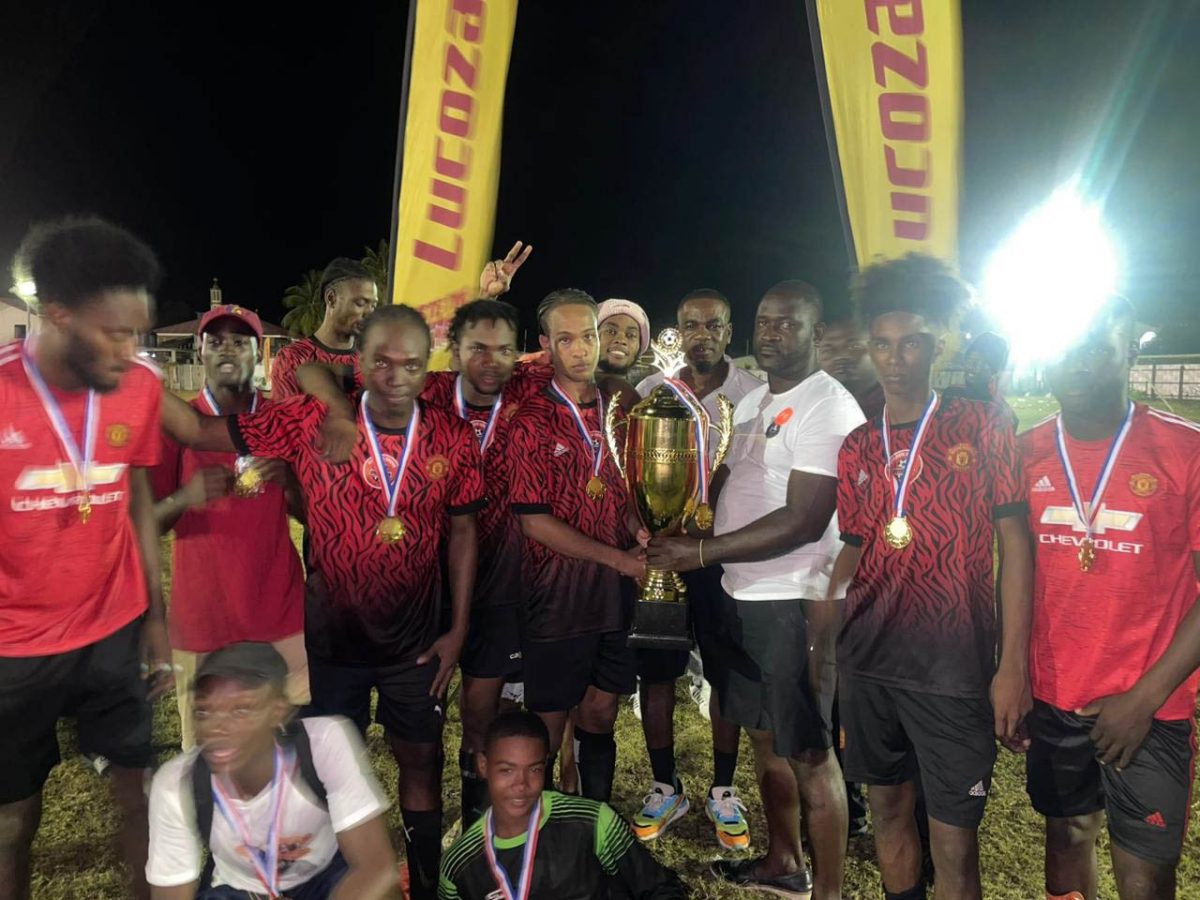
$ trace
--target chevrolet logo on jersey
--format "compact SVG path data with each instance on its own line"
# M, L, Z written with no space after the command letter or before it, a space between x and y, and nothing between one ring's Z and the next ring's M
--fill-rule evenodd
M20 491L46 491L51 490L59 494L69 493L83 489L78 481L74 467L68 462L60 462L56 466L40 468L36 467L28 467L21 472L16 481L16 489ZM107 464L94 463L89 466L88 481L93 488L116 483L120 480L126 468L125 463Z
M1144 516L1140 513L1109 509L1102 504L1093 527L1093 534L1102 535L1109 531L1133 532ZM1040 522L1044 525L1070 526L1072 530L1081 533L1086 533L1086 529L1078 517L1073 507L1049 506L1043 512Z

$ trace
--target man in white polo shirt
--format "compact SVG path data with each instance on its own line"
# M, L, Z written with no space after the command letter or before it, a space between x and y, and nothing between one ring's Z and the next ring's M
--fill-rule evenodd
M742 398L735 413L735 440L727 466L719 475L714 537L653 539L648 546L648 566L683 570L721 563L723 594L711 620L698 622L697 635L723 717L748 730L754 748L761 796L769 826L769 849L764 857L714 863L714 873L735 884L796 897L811 891L814 900L840 898L847 823L846 797L829 725L834 679L832 664L811 673L809 649L816 641L829 642L833 631L823 603L838 545L836 521L837 455L845 436L865 420L852 394L819 368L815 349L821 335L821 302L814 288L802 282L786 281L771 287L758 306L753 344L757 363L768 375L768 383ZM806 811L816 879L806 865L800 843L800 801Z
M650 649L640 649L637 654L640 710L653 781L642 810L632 818L634 833L643 841L657 838L690 808L683 785L676 772L673 724L675 705L675 682L691 667L698 672L700 668L696 652ZM712 289L698 289L684 296L677 309L677 324L688 363L678 376L698 396L713 422L720 421L719 395L736 404L748 393L762 386L762 380L735 365L725 352L732 337L731 306L724 294ZM707 700L701 691L697 702L707 704L712 725L714 758L713 776L706 800L706 812L714 826L718 843L728 850L745 850L749 845L748 826L733 784L738 755L739 727L724 720L715 699ZM691 614L700 619L719 604L721 569L717 566L684 575ZM646 398L666 379L660 371L638 382L637 393ZM710 442L710 452L715 453L716 441Z

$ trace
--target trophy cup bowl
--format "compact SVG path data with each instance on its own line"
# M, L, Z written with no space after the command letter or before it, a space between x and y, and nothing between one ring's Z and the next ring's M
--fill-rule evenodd
M632 408L624 422L617 421L618 405L610 404L604 425L605 439L623 477L638 520L647 531L656 536L678 535L696 512L700 465L708 466L708 459L699 459L698 425L706 432L710 425L701 407L699 424L695 413L668 387L662 384ZM628 646L664 649L690 649L692 643L687 618L686 587L678 572L648 568L636 604ZM720 464L731 440L733 403L721 395L720 439L713 468ZM618 440L616 429L626 427L623 446Z

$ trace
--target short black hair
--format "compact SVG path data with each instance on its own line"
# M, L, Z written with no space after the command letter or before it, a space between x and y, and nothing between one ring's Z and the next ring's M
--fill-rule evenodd
M368 333L375 326L386 324L405 324L417 327L424 335L428 348L432 349L432 337L428 324L422 316L415 308L400 304L386 304L378 307L364 319L360 332L360 336L357 342L359 353L366 346Z
M951 327L963 311L971 295L968 287L945 262L930 255L912 252L900 258L874 263L858 273L852 282L852 295L864 323L869 327L876 317L894 312L911 313L944 327Z
M726 296L721 292L715 289L707 288L701 288L690 291L682 297L677 306L677 312L683 305L692 300L709 299L713 299L718 301L724 305L731 318L732 316L732 307L730 302Z
M34 281L37 296L41 302L56 302L68 307L79 307L106 290L125 289L156 291L162 277L162 268L152 249L126 229L93 215L69 216L34 226L23 239L13 261L12 272L15 282Z
M461 334L464 329L481 321L504 322L510 326L515 334L519 334L519 312L515 306L504 301L483 298L475 300L463 305L456 310L449 326L448 335L450 341L457 343Z
M486 755L498 740L514 737L527 738L541 741L546 749L546 756L550 755L550 739L548 729L540 717L534 713L524 709L513 709L500 713L492 722L485 733L484 750Z
M824 305L819 293L813 285L801 280L792 279L779 282L768 289L764 296L772 295L794 299L813 308L816 312L817 321L823 321Z
M328 289L341 281L350 280L365 280L375 282L375 275L360 261L344 257L339 257L332 260L323 270L320 283L320 296L323 302Z
M1004 337L991 331L982 333L971 339L962 352L964 357L972 353L976 353L984 359L993 372L998 373L1004 371L1007 365L1009 354L1009 343Z
M537 316L540 330L542 334L548 334L547 327L547 318L549 313L560 306L569 305L581 305L589 307L593 312L598 314L598 305L592 296L585 291L574 288L563 288L551 292L540 303L537 309Z

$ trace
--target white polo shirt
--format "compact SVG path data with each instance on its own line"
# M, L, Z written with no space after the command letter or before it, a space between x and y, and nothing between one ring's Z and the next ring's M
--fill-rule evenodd
M846 436L866 420L856 400L838 381L820 370L787 392L772 395L765 383L739 401L734 418L735 432L727 466L731 470L717 502L714 531L717 536L732 532L786 505L788 481L793 470L837 479L837 455ZM757 562L724 564L723 588L739 600L824 599L839 546L836 512L821 538L776 558ZM766 436L773 422L782 420L776 434Z

